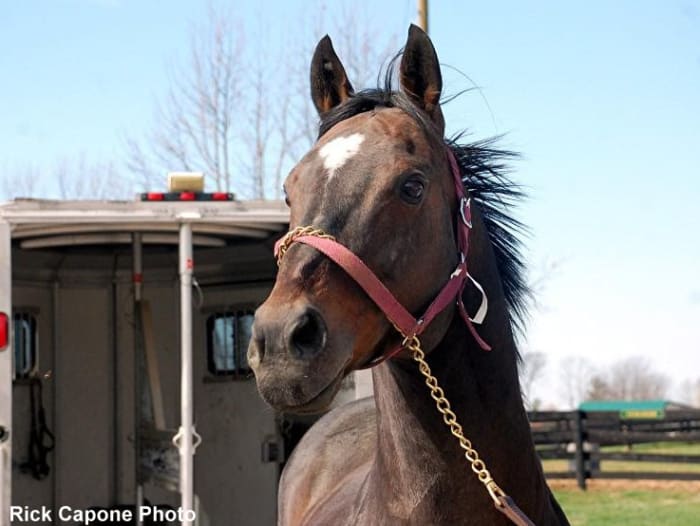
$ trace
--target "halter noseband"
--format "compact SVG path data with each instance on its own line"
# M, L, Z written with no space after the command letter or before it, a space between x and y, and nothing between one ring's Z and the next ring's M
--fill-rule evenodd
M310 226L297 227L290 231L275 244L275 254L279 265L287 251L293 243L298 242L311 246L328 257L346 271L382 311L403 337L403 342L396 348L370 361L365 367L374 366L396 355L414 338L420 335L434 319L441 312L456 299L458 310L462 318L480 347L485 350L492 349L477 333L474 324L482 324L488 309L487 297L482 287L469 273L467 267L467 256L469 244L469 233L472 227L471 208L471 200L465 194L457 162L451 150L446 148L459 204L458 215L456 225L459 262L446 283L421 317L415 318L395 297L360 258L330 235L320 229ZM469 316L464 305L462 295L468 279L482 294L482 303L473 318Z

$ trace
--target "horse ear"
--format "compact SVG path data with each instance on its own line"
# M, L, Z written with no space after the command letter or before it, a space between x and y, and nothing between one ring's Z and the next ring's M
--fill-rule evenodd
M353 89L348 79L344 68L333 48L331 38L327 35L318 42L312 59L310 75L311 97L319 114L323 114L348 99L353 93Z
M403 91L415 104L429 115L441 131L444 131L444 120L439 103L442 87L442 78L438 58L431 41L426 33L417 26L412 24L409 29L407 42L405 46L400 66L400 84Z

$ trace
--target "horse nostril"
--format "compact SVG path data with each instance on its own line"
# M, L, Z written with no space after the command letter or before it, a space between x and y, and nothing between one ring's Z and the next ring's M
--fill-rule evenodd
M256 368L261 363L265 353L265 337L253 337L250 342L247 352L247 359L248 363L252 368Z
M298 320L296 325L291 330L289 341L289 348L291 352L302 358L309 358L316 354L324 348L326 341L326 327L320 315L316 312L312 310L307 310Z

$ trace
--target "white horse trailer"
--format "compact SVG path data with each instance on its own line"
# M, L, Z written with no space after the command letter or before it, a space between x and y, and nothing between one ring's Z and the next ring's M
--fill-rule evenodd
M276 523L276 489L285 446L283 435L296 425L273 412L260 399L244 358L254 309L267 295L277 272L272 254L274 241L287 229L288 213L282 202L195 201L120 202L17 200L0 206L0 526L10 526L10 510L52 509L52 518L39 524L63 524L67 511L150 504L197 510L197 518L183 517L161 523L270 526ZM63 517L56 516L61 507L68 508Z

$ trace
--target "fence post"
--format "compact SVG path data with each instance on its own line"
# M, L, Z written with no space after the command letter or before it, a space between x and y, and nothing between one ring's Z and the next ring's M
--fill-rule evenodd
M586 456L584 449L583 411L580 410L576 410L574 420L574 431L575 457L576 477L579 488L586 490Z

